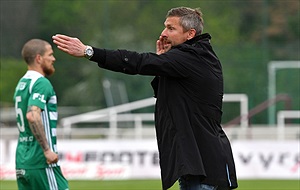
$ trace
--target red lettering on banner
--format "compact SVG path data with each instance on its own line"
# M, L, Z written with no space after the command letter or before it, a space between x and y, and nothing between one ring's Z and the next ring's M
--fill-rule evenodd
M300 166L300 162L296 163L291 169L291 170L293 173L297 172L298 169L299 171Z
M66 154L65 152L65 157L66 161L81 162L83 161L83 154L82 152L70 153L72 152L67 152Z
M84 176L87 171L87 169L82 167L83 168L79 167L72 168L68 167L62 167L62 173L63 173L65 177L74 176Z
M11 177L16 176L16 172L14 168L6 167L2 165L0 167L0 179L13 178Z
M97 168L97 172L96 172L98 177L101 178L109 177L114 176L114 177L117 176L122 175L125 171L125 169L121 167L113 168L109 168L101 166L98 166Z

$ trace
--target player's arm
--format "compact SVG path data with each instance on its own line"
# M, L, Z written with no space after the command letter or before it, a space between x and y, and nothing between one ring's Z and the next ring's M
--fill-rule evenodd
M27 119L29 123L30 128L33 134L38 142L42 148L48 164L55 163L58 161L58 156L56 153L52 152L49 146L45 133L44 128L41 117L41 111L42 111L39 107L35 106L29 106L28 109L26 116Z

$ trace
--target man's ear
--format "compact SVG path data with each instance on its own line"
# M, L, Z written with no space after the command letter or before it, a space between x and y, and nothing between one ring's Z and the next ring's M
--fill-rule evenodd
M36 63L41 63L42 59L42 56L39 54L37 54L35 58Z
M190 29L188 32L188 38L187 39L189 40L195 37L196 31L195 29Z

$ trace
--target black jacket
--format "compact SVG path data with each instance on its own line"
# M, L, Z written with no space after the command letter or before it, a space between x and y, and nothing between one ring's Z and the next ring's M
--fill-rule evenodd
M237 184L236 173L230 143L220 125L222 112L223 84L222 67L210 44L210 34L203 34L172 48L166 53L159 55L152 53L140 53L124 50L118 50L114 51L110 50L94 48L95 53L91 60L98 62L99 67L118 72L122 72L126 74L135 74L156 76L151 83L156 97L155 123L160 162L163 189L167 189L173 185L179 177L188 174L201 176L203 183L227 187L236 188Z

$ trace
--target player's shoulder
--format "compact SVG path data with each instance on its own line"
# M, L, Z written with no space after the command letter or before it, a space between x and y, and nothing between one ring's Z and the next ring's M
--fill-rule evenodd
M50 83L50 81L40 73L36 71L28 70L30 71L27 71L25 75L22 77L25 79L30 79L32 83L37 83L35 82L42 83Z
M52 87L52 85L48 79L38 72L30 70L26 72L26 73L23 77L23 79L28 80L30 81L30 85L29 89L30 93L35 90L44 89L48 89L46 88Z

